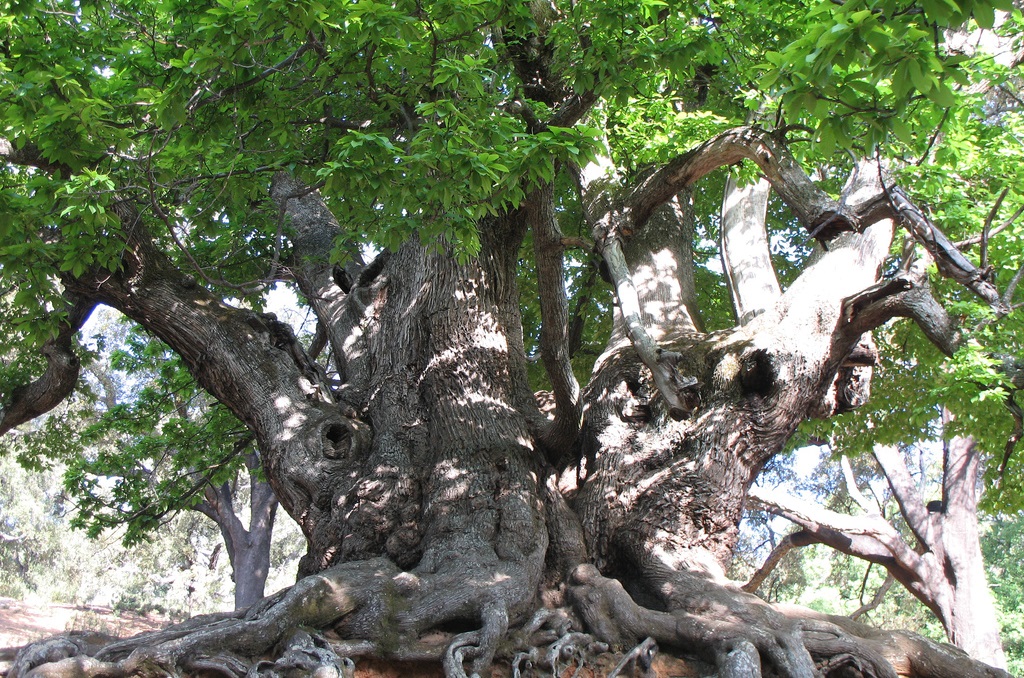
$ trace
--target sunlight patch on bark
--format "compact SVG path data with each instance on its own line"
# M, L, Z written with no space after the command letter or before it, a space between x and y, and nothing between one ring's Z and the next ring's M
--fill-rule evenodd
M667 248L650 254L647 264L639 264L633 274L634 285L642 300L642 311L645 317L645 324L653 341L660 341L673 329L678 326L690 327L693 323L684 307L679 301L682 297L682 290L677 273L679 266L674 253Z

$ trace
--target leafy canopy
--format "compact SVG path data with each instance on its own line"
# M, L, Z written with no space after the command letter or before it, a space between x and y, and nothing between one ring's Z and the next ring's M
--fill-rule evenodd
M0 357L0 392L6 393L42 369L36 349L53 336L66 311L62 280L118 269L129 229L139 220L175 262L220 294L260 308L262 291L282 273L290 248L288 225L266 194L271 173L286 169L321 190L350 241L391 248L413 236L469 257L479 251L479 221L519 205L534 185L555 180L557 168L608 154L627 182L724 129L750 120L808 135L795 149L829 189L837 192L849 152L883 154L954 240L977 234L1000 194L1004 197L994 221L1005 220L1024 199L1016 75L990 55L949 46L965 32L982 27L1019 40L1021 19L1009 0L863 0L798 2L615 0L581 2L293 0L25 0L0 3L0 137L11 146L0 172ZM936 404L963 394L980 405L957 420L980 428L995 421L1000 385L986 358L993 348L1019 351L1019 317L985 324L985 311L959 289L935 284L980 331L953 362L946 363L905 327L893 327L889 342L906 350L887 357L892 394L880 393L877 403L911 402L909 421L923 428ZM721 174L696 192L700 293L713 303L709 327L726 326L730 320L714 262ZM777 264L784 283L796 273L808 244L787 213L773 206L771 229ZM1024 264L1021 243L1010 228L987 242L989 259L1011 268ZM585 256L576 262L571 287L577 306L594 288ZM587 117L558 124L575 101L597 100ZM575 211L571 185L558 176L563 215ZM536 333L536 314L527 295L527 334ZM994 106L993 91L1009 91L1008 104ZM160 411L161 405L138 394L139 407ZM131 202L138 213L125 220L120 201Z

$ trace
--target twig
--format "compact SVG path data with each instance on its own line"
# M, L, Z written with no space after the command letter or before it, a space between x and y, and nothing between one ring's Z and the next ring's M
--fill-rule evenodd
M313 38L311 34L306 41L297 50L277 64L266 68L259 74L247 80L228 87L203 99L190 102L189 110L194 111L206 105L220 100L229 95L253 85L287 68L313 46Z
M888 572L885 580L868 603L864 603L855 611L849 617L854 620L880 606L883 601L885 596L891 588L895 581L895 579L891 573ZM870 564L865 573L864 585L871 568ZM862 596L864 589L862 586Z
M1024 436L1024 411L1015 399L1015 394L1012 392L1007 395L1005 405L1010 412L1015 424L1014 429L1011 433L1004 448L1004 453L998 469L998 480L1000 488L1004 479L1006 469L1015 449L1016 445Z
M1011 304L1013 295L1024 274L1024 264L1022 264L1005 290L1002 301L1006 305L1014 308Z
M1011 216L998 226L992 229L989 234L989 238L999 234L1011 226L1024 212L1024 204ZM979 235L954 243L958 249L963 250L981 242L983 236Z
M1009 191L1009 187L1005 187L997 198L986 219L981 236L980 267L983 271L987 267L988 253L988 242L990 235L992 224L1005 198Z

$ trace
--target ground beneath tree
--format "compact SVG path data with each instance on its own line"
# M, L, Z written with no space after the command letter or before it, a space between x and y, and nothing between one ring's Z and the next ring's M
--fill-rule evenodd
M29 643L66 632L91 632L124 638L148 631L159 630L172 622L166 617L142 615L115 611L106 607L34 603L0 597L0 677L6 676L17 649ZM443 672L437 663L388 662L359 658L356 663L356 678L443 678ZM660 655L655 660L654 675L660 678L681 678L695 675L687 665L666 655ZM614 668L620 656L609 654L598 659L593 670L587 668L577 673L574 667L567 667L563 676L581 678L601 678ZM496 666L491 678L504 678L512 672L506 667Z
M91 631L119 637L128 637L142 632L160 629L170 623L167 618L145 616L123 612L116 613L110 608L91 606L79 606L64 604L38 604L0 597L0 648L14 647L67 631Z
M78 606L66 604L50 604L19 601L10 598L0 597L0 675L5 675L16 650L28 643L65 632L94 632L119 637L129 637L143 632L157 630L170 623L169 619L121 612L116 613L110 608L94 606Z

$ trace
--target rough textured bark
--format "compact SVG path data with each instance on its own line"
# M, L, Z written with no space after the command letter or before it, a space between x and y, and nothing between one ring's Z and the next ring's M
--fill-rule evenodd
M40 350L47 362L47 368L43 375L31 383L17 388L0 401L0 436L19 425L48 412L71 395L76 385L80 370L81 362L73 347L74 336L87 320L97 303L89 297L78 297L73 294L67 294L67 318L61 325L57 336L47 341Z
M12 675L114 675L209 670L234 675L269 675L296 667L341 674L352 656L431 657L441 661L449 677L484 671L501 651L551 668L571 657L578 664L603 648L638 646L633 661L649 662L657 644L692 656L724 676L808 676L856 667L863 675L892 676L900 665L913 675L999 675L958 654L906 635L882 635L845 622L771 606L726 581L722 568L736 541L737 526L749 486L764 463L781 449L800 421L852 407L849 361L867 331L888 319L876 293L866 310L845 303L876 284L893 235L895 212L877 207L885 193L870 172L855 176L840 200L823 194L790 157L781 138L750 127L727 132L614 196L584 196L596 238L619 294L613 336L578 400L564 371L563 334L544 328L544 360L560 385L554 424L539 413L527 380L516 273L519 248L528 229L534 229L538 257L558 273L557 230L544 189L530 194L522 207L479 222L481 253L466 263L414 241L342 276L324 259L339 227L316 192L281 174L270 191L295 233L291 271L328 337L336 380L309 356L287 326L271 316L231 307L174 267L152 242L129 203L117 207L131 237L119 272L66 280L71 292L119 309L177 350L199 383L234 412L255 435L269 483L309 541L294 588L232 615L196 620L154 636L117 643L99 651L29 648ZM705 334L695 311L687 190L708 171L746 158L753 160L808 230L828 245L770 309L734 329ZM549 280L544 322L558 324L565 313ZM555 112L557 124L586 109L586 99L574 98ZM324 634L296 633L300 625Z

